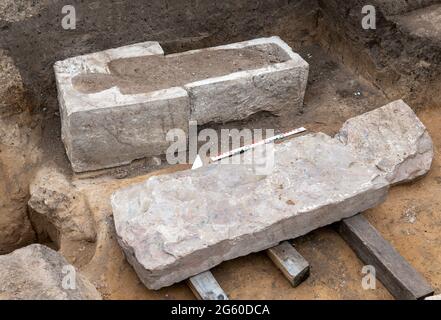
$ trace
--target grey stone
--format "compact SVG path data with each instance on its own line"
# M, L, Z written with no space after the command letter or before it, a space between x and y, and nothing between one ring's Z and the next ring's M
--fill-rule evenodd
M252 165L242 164L213 164L194 170L153 177L142 183L116 192L111 199L117 235L127 258L144 284L150 289L159 289L207 270L224 261L273 247L282 241L303 235L313 230L351 216L379 204L385 199L389 185L378 168L362 161L348 147L324 134L319 133L303 136L275 146L275 162L272 172L267 175L256 175Z
M75 284L64 282L70 286L64 286L68 289L63 288L63 280L68 275L67 270L72 274L73 269L65 268L70 265L59 253L45 246L35 244L15 251L11 254L0 256L0 300L101 300L101 296L93 285L83 276L79 273L75 271L75 278L70 279L76 279Z
M136 94L123 94L117 86L94 93L88 93L77 90L72 81L76 76L86 73L110 74L108 63L117 59L138 57L148 55L163 55L163 51L157 42L147 42L77 57L57 62L55 67L62 121L62 138L74 171L80 172L100 169L127 164L136 159L152 156L166 154L171 143L166 138L168 131L175 128L181 129L188 133L188 120L197 120L200 125L210 122L224 122L243 119L260 111L267 111L280 116L284 112L297 110L302 106L308 75L308 64L277 36L176 54L174 56L194 54L201 52L232 49L240 49L256 45L270 57L275 56L274 44L282 49L280 55L284 54L284 59L273 61L284 61L266 65L257 69L236 72L223 76L210 78L176 87Z
M344 124L337 137L341 141L350 147L366 162L374 165L383 172L387 180L392 184L407 182L426 174L430 169L433 157L433 144L430 136L425 127L410 107L400 99L387 105L349 120Z
M96 238L95 222L92 216L90 208L85 196L72 185L64 175L54 168L48 167L44 167L37 172L35 177L30 186L30 198L28 202L29 209L29 215L34 228L39 236L46 234L60 246L62 241L66 240L95 242Z
M79 172L95 170L127 164L136 159L165 153L171 142L167 142L166 135L169 130L177 128L187 131L190 108L187 93L181 88L172 88L143 94L125 95L116 87L93 94L81 93L74 88L72 80L75 76L84 72L91 72L108 73L108 62L117 59L149 55L163 54L162 50L157 42L147 42L129 46L65 60L56 63L55 67L62 123L62 136L73 170Z
M191 118L201 125L211 122L225 122L244 119L253 114L262 111L270 112L276 115L280 115L287 111L299 110L302 106L308 77L309 65L284 42L278 37L270 37L202 50L236 49L265 44L275 44L284 50L289 59L282 63L275 63L259 69L239 72L222 77L212 78L192 83L184 86L189 93L191 104Z
M441 40L441 5L439 3L429 6L423 6L417 10L414 10L408 13L391 17L389 18L396 23L399 28L417 38L429 39L432 41L437 42Z

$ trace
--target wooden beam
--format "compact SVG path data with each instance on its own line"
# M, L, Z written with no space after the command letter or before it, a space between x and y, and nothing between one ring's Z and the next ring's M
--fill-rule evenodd
M339 231L343 239L347 242L357 255L365 264L374 266L376 270L376 276L396 299L407 300L423 299L428 296L432 295L434 291L426 280L396 251L388 241L384 239L378 231L360 214L359 215L346 219L339 223Z
M286 277L293 287L297 287L299 285L308 277L310 272L310 268L309 264L293 246L288 242L286 241L273 248L267 250L268 255L277 267L281 270L285 277Z
M228 297L220 286L219 284L210 271L207 271L192 277L188 279L188 284L190 288L195 295L199 300L228 300Z

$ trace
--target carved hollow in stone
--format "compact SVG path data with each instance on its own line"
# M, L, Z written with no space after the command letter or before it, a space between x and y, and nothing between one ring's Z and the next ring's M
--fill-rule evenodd
M277 115L289 110L294 111L302 106L308 75L308 64L277 36L216 47L169 55L165 56L158 42L147 42L68 59L55 63L55 68L62 122L62 138L74 171L81 172L123 165L137 159L166 153L171 143L166 138L167 132L175 127L188 133L188 122L195 119L200 125L212 122L224 122L243 119L260 111L267 111Z

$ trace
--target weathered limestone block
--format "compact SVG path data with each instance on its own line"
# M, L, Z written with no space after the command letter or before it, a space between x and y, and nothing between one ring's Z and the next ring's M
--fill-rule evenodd
M42 135L39 126L35 126L35 121L29 111L29 104L20 72L13 59L7 51L0 49L0 254L10 253L14 250L35 242L35 233L28 218L26 202L29 196L27 188L32 173L32 169L41 159L40 139Z
M362 161L346 146L324 134L319 133L304 136L275 146L275 165L270 175L256 175L251 165L242 164L238 165L213 164L199 169L150 178L145 182L116 192L111 198L116 229L120 243L128 259L145 285L152 289L159 289L207 270L224 261L272 247L282 241L303 235L315 229L351 216L381 203L386 198L388 183L377 168Z
M424 299L425 300L441 300L441 295L433 295L435 296L430 296Z
M69 263L57 252L45 246L35 244L15 251L11 254L0 256L0 300L101 300L101 296L94 286L83 276L77 272L72 273L73 269L69 268ZM66 271L71 271L72 279L76 279L73 283L65 281L67 273ZM62 287L64 282L66 288Z
M122 165L143 157L165 154L170 144L165 137L170 129L178 128L188 132L188 120L197 120L200 125L212 122L224 122L243 119L260 111L266 111L278 115L299 109L302 105L308 76L308 64L278 37L272 37L164 56L158 42L149 42L73 58L56 63L55 68L62 119L62 134L68 156L75 171L87 171Z
M308 77L309 65L284 42L278 37L271 37L200 50L192 51L183 54L193 54L204 51L241 49L256 46L261 46L261 50L266 50L269 56L273 54L275 62L258 69L241 71L227 75L194 82L184 86L189 93L191 101L191 118L201 124L212 122L225 122L244 119L251 115L260 111L266 111L279 115L286 111L300 109L302 105ZM268 44L274 44L283 51L278 52Z
M55 67L62 121L62 138L74 171L80 172L94 170L127 164L136 159L152 155L164 154L170 144L166 139L166 134L170 129L177 128L188 131L189 103L186 91L181 88L173 88L146 93L132 94L123 94L117 86L95 93L84 93L74 88L72 80L75 76L85 73L110 73L108 66L109 62L119 59L130 58L151 55L164 55L161 48L157 42L148 42L69 59L55 63Z
M60 247L63 240L82 241L94 242L96 238L95 222L85 196L80 192L69 182L65 176L54 168L46 167L39 170L30 185L30 198L28 202L30 218L39 238L49 237Z
M117 191L111 198L117 235L127 258L145 285L153 290L164 287L209 269L223 261L272 247L284 240L297 237L317 228L356 214L381 203L385 198L389 184L412 180L429 170L433 155L432 142L425 128L409 107L399 100L381 108L349 120L334 139L320 133L303 136L275 146L275 164L272 172L266 175L257 175L253 167L245 164L232 165L214 164L194 170L153 177L141 184Z
M19 113L26 108L27 100L25 96L25 91L20 73L16 66L15 66L12 58L5 51L0 49L0 117L13 114Z
M430 169L433 157L433 146L431 138L425 127L410 107L400 99L380 108L348 120L344 125L337 136L339 140L350 147L365 161L374 165L385 173L386 178L391 184L395 184L410 181L427 173Z

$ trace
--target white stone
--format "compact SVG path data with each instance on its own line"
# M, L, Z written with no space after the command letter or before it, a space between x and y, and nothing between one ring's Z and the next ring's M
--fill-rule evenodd
M441 295L433 295L435 296L430 296L424 299L425 300L441 300Z
M432 140L426 128L408 105L401 100L397 100L387 105L348 120L344 125L337 136L339 140L350 147L365 161L374 165L384 172L387 180L392 184L407 182L426 174L430 169L434 153Z
M174 88L139 94L122 94L119 88L115 87L96 93L83 93L75 89L72 80L75 76L88 72L109 74L108 63L115 59L130 58L149 55L163 55L163 51L157 42L148 42L72 58L55 63L55 70L58 90L62 124L62 138L73 169L78 172L95 170L127 164L136 159L156 155L164 154L171 143L166 141L166 135L169 130L177 127L187 132L190 108L187 93L183 88Z
M271 174L266 176L256 175L251 165L234 165L214 164L194 170L150 178L145 182L116 192L111 198L117 235L128 260L132 264L143 283L151 289L159 289L207 270L224 261L272 247L282 241L303 235L313 230L351 216L381 203L386 197L388 184L378 169L359 160L345 145L323 133L304 136L275 146L275 165Z
M17 250L10 254L0 256L0 300L101 300L101 296L94 286L82 275L74 268L57 252L45 246L34 244Z
M94 93L80 92L73 84L73 80L76 76L88 73L110 74L108 63L116 59L129 58L151 55L164 55L163 51L157 42L148 42L72 58L55 63L55 68L62 122L62 138L74 171L80 172L94 170L127 164L136 159L151 156L165 154L170 144L166 139L167 131L178 127L188 133L188 121L197 120L199 125L211 122L224 122L244 119L251 115L260 111L267 111L279 116L287 111L295 111L302 106L308 75L308 64L285 43L278 37L269 37L223 46L192 51L171 55L175 56L195 54L202 52L229 49L241 49L261 44L261 49L269 55L274 53L269 45L277 45L287 57L283 62L271 63L253 70L245 70L165 89L136 94L123 94L117 86Z
M191 54L199 51L233 49L240 49L258 45L274 44L283 49L289 59L281 63L274 63L259 69L242 71L219 77L212 78L191 83L183 86L189 93L191 101L191 118L201 125L211 122L225 122L244 119L251 115L260 111L265 111L280 115L287 111L299 110L302 106L308 78L309 65L284 42L278 36L269 38L264 38L201 50L191 51L183 54Z

